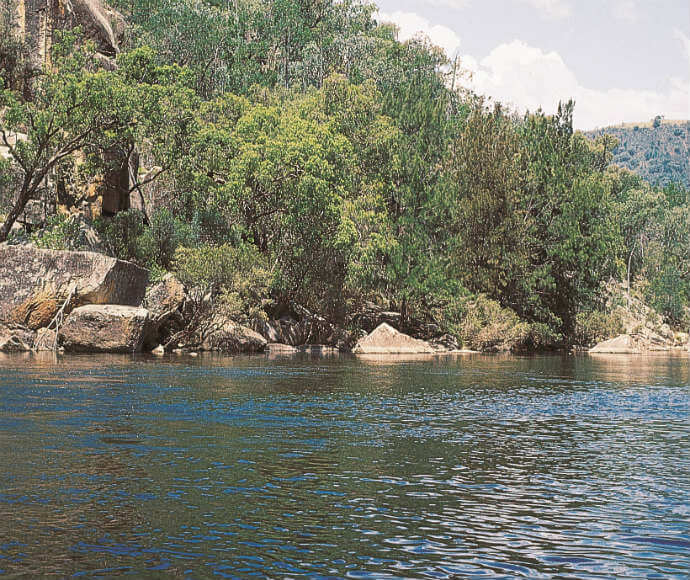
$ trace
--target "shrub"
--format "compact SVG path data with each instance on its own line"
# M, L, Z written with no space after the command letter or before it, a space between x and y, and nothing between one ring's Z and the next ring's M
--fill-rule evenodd
M31 235L31 242L39 248L57 250L70 250L79 249L80 245L80 225L78 221L70 217L59 214L48 218L46 225L43 229Z
M105 245L106 252L120 259L136 262L153 270L167 270L171 268L176 249L183 245L192 246L197 243L198 236L194 227L174 217L168 209L161 209L154 214L148 227L145 223L144 215L136 209L120 212L111 218L103 218L97 222L97 227Z
M623 333L624 329L623 323L618 313L610 314L598 311L588 311L578 313L576 317L575 338L577 345L590 347L600 342L614 337Z
M179 246L192 246L196 245L198 237L193 226L176 219L168 209L161 209L153 215L150 226L144 229L137 239L136 243L139 259L150 268L160 267L167 270L171 268L175 252Z
M135 209L117 213L113 218L101 218L96 223L96 227L102 239L105 251L109 254L123 260L141 262L142 254L139 248L138 239L143 234L145 226L143 214Z
M219 246L203 245L196 248L181 247L177 249L173 262L173 268L180 281L188 287L192 298L199 306L205 301L210 303L229 317L245 322L254 319L264 317L263 308L267 305L271 275L264 257L252 246L246 245L235 247L226 244Z
M485 351L508 351L525 341L529 334L529 325L521 321L517 315L511 310L501 307L499 303L482 295L480 295L466 303L464 317L458 328L460 336L464 344L472 348Z

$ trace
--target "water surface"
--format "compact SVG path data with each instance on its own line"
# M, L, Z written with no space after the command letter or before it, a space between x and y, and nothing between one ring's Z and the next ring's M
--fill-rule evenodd
M259 577L546 578L686 578L690 577L690 399L688 357L481 357L385 361L348 358L206 358L57 357L0 357L0 574L33 576Z

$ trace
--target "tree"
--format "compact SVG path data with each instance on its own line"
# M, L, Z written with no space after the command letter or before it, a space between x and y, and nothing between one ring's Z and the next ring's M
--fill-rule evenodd
M6 147L13 166L20 172L20 185L12 206L0 230L0 242L5 241L13 225L30 199L34 197L52 173L78 151L83 151L98 165L103 163L103 152L120 148L131 154L136 144L146 139L159 158L167 158L161 168L147 179L152 180L170 167L171 161L183 149L179 140L187 134L192 108L190 91L176 81L175 76L184 77L183 71L151 68L150 72L163 76L166 84L157 84L162 78L145 78L145 59L138 59L136 54L126 56L119 71L101 70L89 48L75 48L74 35L67 35L55 49L52 68L45 71L33 84L29 100L20 93L6 88L0 92L0 141ZM137 176L133 176L133 188L141 186ZM144 77L137 79L133 76L134 68Z

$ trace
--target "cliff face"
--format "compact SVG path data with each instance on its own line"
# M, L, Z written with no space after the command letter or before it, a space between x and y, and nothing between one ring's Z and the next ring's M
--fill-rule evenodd
M98 52L107 57L114 57L119 51L119 36L122 30L122 17L115 12L105 7L97 0L15 0L17 4L16 15L16 26L19 36L23 38L27 44L34 64L40 66L49 63L51 50L57 31L71 29L77 26L81 28L85 37L94 43Z

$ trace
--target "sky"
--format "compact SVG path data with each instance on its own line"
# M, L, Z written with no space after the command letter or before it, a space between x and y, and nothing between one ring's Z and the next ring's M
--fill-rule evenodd
M690 0L377 0L380 21L393 22L399 26L399 40L405 40L423 32L452 58L458 55L460 67L468 73L462 82L477 92L511 105L520 111L542 109L548 113L554 112L559 101L574 99L576 103L574 121L576 128L586 130L627 122L645 122L660 114L669 119L690 119Z

